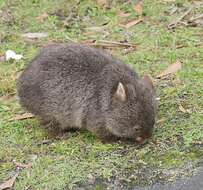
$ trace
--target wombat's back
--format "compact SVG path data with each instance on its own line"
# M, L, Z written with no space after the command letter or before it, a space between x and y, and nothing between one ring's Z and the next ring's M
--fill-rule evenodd
M100 90L103 86L105 76L101 76L103 68L108 64L113 64L120 61L114 58L102 51L87 46L74 44L53 45L43 49L40 53L28 66L22 74L18 82L18 92L20 99L20 104L32 113L48 120L57 119L62 123L75 125L76 117L86 117L88 110L96 110L100 109L97 100L101 99L99 94ZM76 123L80 125L82 121Z
M83 128L89 130L102 139L106 139L116 137L136 139L141 142L142 140L151 136L155 117L155 110L154 101L155 96L154 89L149 77L139 78L137 74L128 66L118 59L103 51L79 44L63 44L50 46L42 50L40 54L31 62L19 78L18 87L18 91L21 104L29 111L42 119L43 123L50 123L55 127L64 129L73 128Z

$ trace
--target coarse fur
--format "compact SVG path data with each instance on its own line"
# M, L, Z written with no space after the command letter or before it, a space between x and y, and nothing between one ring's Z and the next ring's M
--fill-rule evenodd
M108 140L116 137L132 139L140 138L144 139L151 136L155 118L155 96L154 89L148 77L144 77L144 79L140 79L136 73L126 64L104 51L84 45L76 44L66 44L52 45L43 49L36 58L34 58L21 75L18 81L18 93L21 105L30 112L40 118L43 124L55 128L66 130L74 128L79 129L87 129L103 140Z

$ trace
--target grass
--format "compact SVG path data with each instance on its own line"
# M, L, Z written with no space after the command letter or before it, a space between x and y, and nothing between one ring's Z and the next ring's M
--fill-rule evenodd
M164 181L181 175L188 172L192 173L192 169L203 157L202 143L203 135L203 119L202 115L203 101L203 91L202 87L203 81L203 45L195 46L203 42L202 27L187 27L181 26L172 31L167 29L167 25L174 19L179 17L186 7L190 7L193 2L188 0L165 1L145 0L143 10L146 21L128 29L124 29L120 24L127 19L118 17L119 10L131 12L129 19L138 17L131 5L117 1L108 11L91 0L76 1L54 0L34 0L30 1L22 0L0 0L0 44L0 55L4 54L6 50L11 49L18 53L23 54L24 58L20 62L8 61L0 62L0 183L12 176L16 169L13 160L23 163L32 163L33 167L29 169L22 169L14 186L15 190L28 189L73 189L80 186L89 189L104 189L112 184L117 180L126 186L141 185L158 181L160 175L164 175L164 171L174 170L173 175L166 174ZM137 50L126 54L122 49L114 49L113 53L132 65L139 74L149 73L154 77L171 64L178 60L182 61L183 65L181 70L169 79L156 81L157 95L160 99L159 106L153 140L143 147L121 143L103 144L88 132L80 132L72 133L68 139L51 139L47 133L40 128L37 119L28 119L24 121L10 121L14 116L23 112L16 99L16 80L20 72L37 53L41 46L51 41L65 42L71 40L75 41L83 41L91 39L119 41L126 40L139 44ZM27 32L49 32L49 37L38 40L26 40L20 35ZM42 22L35 18L45 13L50 13ZM174 6L178 6L178 11L172 15L168 14ZM194 9L193 14L201 13L203 8ZM180 109L180 105L190 112L183 113ZM181 44L183 48L176 48Z

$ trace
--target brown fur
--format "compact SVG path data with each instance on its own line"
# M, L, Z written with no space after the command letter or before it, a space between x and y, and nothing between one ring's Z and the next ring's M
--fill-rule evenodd
M35 59L29 64L20 77L18 83L18 93L21 105L29 111L39 117L42 121L50 126L54 125L54 127L66 130L72 128L89 130L101 139L111 139L115 137L134 139L138 137L147 138L151 136L155 118L155 95L153 87L147 77L140 79L136 73L127 65L120 60L103 51L79 44L62 44L60 45L53 45L43 49Z

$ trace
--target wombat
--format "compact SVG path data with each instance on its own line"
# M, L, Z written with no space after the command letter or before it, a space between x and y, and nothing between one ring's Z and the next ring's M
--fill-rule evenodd
M147 75L142 79L126 64L102 50L79 44L64 44L52 45L41 50L38 56L34 58L21 75L18 81L18 93L21 105L30 112L38 117L42 121L43 125L64 130L74 129L84 129L90 131L102 140L107 141L111 139L130 139L134 141L142 142L152 135L153 127L155 120L155 90L150 79Z

